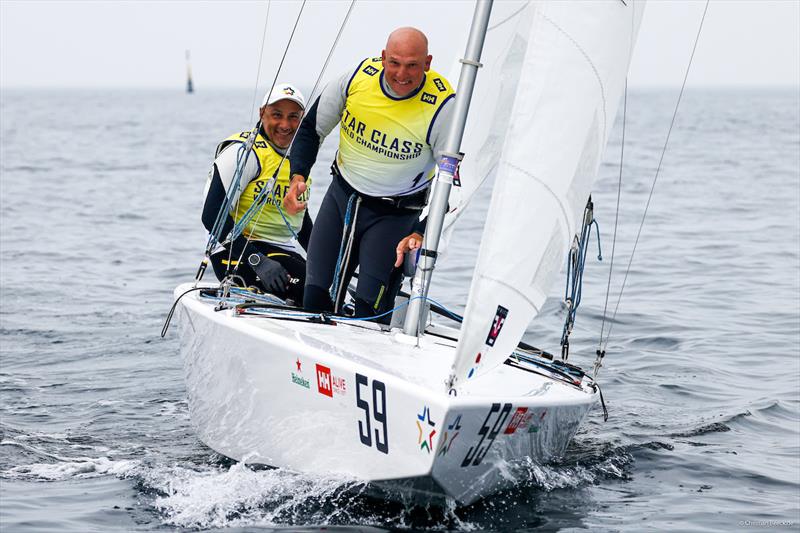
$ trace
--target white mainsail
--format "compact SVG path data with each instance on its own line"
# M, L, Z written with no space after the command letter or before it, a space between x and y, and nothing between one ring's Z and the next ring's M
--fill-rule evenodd
M541 310L548 292L564 262L573 236L580 230L580 222L618 106L644 6L644 1L595 0L582 2L543 2L497 3L491 22L482 60L494 73L481 72L462 150L467 154L460 174L481 177L496 171L495 183L452 371L452 386L457 386L501 364L513 352L533 317Z

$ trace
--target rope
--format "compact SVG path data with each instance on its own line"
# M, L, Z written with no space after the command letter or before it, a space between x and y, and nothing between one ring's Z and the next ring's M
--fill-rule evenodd
M337 322L352 322L365 321L363 322L373 321L389 315L407 306L414 300L425 300L445 309L440 303L428 297L422 296L415 296L390 310L377 315L365 317L327 316L330 319ZM257 314L275 314L281 316L305 318L316 318L320 316L318 313L306 312L292 312L288 313L276 310L272 310L259 312L253 309L253 312Z
M416 296L390 310L378 315L366 317L331 317L338 321L371 321L381 318L402 308L408 305L410 301L417 299L422 299L432 303L431 308L435 310L441 314L446 315L454 319L461 319L460 315L450 310L442 304L430 297ZM245 289L237 287L230 287L230 297L222 298L203 294L202 297L211 299L217 301L232 300L244 303L249 299L261 300L264 304L273 305L283 304L283 301L276 297L266 294L257 294ZM318 313L307 312L303 311L294 311L296 317L319 317ZM178 300L186 294L192 291L188 291L180 296ZM201 290L209 288L200 287L196 290Z
M349 267L357 224L357 219L362 198L359 196L356 200L355 208L353 214L353 218L351 222L351 227L346 248L345 258L344 259L341 272L344 274L349 270ZM338 302L338 297L342 292L345 279L345 275L342 275L339 282L336 295ZM334 309L338 312L338 305L335 305Z
M239 187L241 176L246 165L250 150L254 141L256 128L251 133L246 142L239 146L237 154L237 162L233 177L224 201L218 213L208 239L206 247L206 256L208 256L214 245L220 242L222 229L224 226L224 222L233 202L233 199Z
M261 126L260 118L245 143L241 144L237 156L237 165L232 182L225 200L218 214L206 247L206 257L209 257L214 244L220 242L222 228L233 203L233 198L240 187L241 177ZM289 40L285 49L268 94L273 90L292 41L305 5L304 0L294 24ZM241 226L237 234L237 225L235 225L227 239L231 244L241 233ZM232 270L236 272L249 242L249 237L244 247ZM226 276L231 274L232 244L228 251L228 266L226 270ZM263 56L264 39L262 45L261 55ZM265 33L268 20L265 20ZM258 75L260 76L260 57ZM256 93L259 88L256 83ZM267 19L269 14L268 8Z
M250 150L255 141L261 123L260 118L246 142L240 145L237 155L237 164L233 179L224 203L218 214L206 247L206 256L208 257L213 246L220 241L222 227L233 202L233 198L239 188L242 174L250 154ZM252 109L254 109L256 101L265 41L271 2L269 0L266 13L258 64ZM297 17L291 34L269 92L273 90L296 29L305 4L304 0ZM234 237L229 239L232 243ZM229 252L229 265L231 256Z
M708 9L710 0L706 0L705 6L698 30L679 94L672 117L656 171L637 233L633 248L623 280L617 302L610 322L608 332L604 344L601 338L601 343L603 347L601 351L605 353L611 334L615 318L617 314L627 280L649 208L660 172L666 151L682 97L691 67L703 25Z
M602 256L599 232L599 225L593 215L593 203L590 196L584 211L580 238L576 238L568 254L567 265L567 273L564 299L568 306L568 310L562 332L561 342L562 352L562 360L567 360L569 351L569 336L572 331L578 308L582 298L582 281L591 233L592 226L596 227L598 246L598 260L602 261Z
M205 287L194 287L187 290L175 299L172 306L169 311L162 329L161 333L161 337L164 338L167 333L175 310L179 301L187 294L194 291L203 290Z
M254 91L253 100L251 107L250 120L252 120L255 113L258 91L258 87L260 79L260 74L262 62L265 41L271 4L271 0L268 0L267 5L267 11L266 13L261 45Z
M343 225L342 238L335 268L333 282L329 290L329 294L334 304L334 312L338 311L338 301L344 278L344 274L348 265L355 232L355 220L361 200L360 196L354 193L349 196ZM355 217L353 211L353 206L355 202Z
M293 137L280 162L275 172L269 181L256 198L240 220L245 221L243 225L237 224L233 229L238 231L231 240L240 235L253 216L254 211L258 208L258 216L254 224L259 222L263 206L267 204L265 198L267 193L295 239L299 238L285 214L280 204L276 199L274 193L274 184L286 159L291 151L295 138ZM311 94L307 102L312 102L332 56L338 44L355 5L355 0L351 0L350 5L324 63L312 89ZM303 9L302 5L283 57L285 58ZM245 244L240 255L237 265L238 266L251 239L251 235L247 235ZM283 64L282 59L275 77L271 91L275 84ZM300 126L306 117L305 113L300 123Z
M269 189L271 192L274 187L274 182L278 175L289 151L288 148L280 162L277 169L268 183L266 187L262 188L258 195L239 221L240 222L236 223L231 231L230 241L233 242L242 232L252 218L257 206L260 209L263 205L263 198L267 195L264 191ZM306 5L306 0L303 0L296 18L292 27L292 32L289 36L289 40L284 48L278 68L275 72L275 76L272 80L272 83L267 94L271 94L274 89L283 68L283 63L286 59L286 54L289 53L289 49L292 45L297 27L303 14L303 10ZM260 117L255 131L256 135L261 125ZM247 247L242 248L242 255ZM249 235L246 243L250 242ZM239 262L243 258L239 256ZM255 90L258 91L258 85ZM287 225L291 226L287 221ZM259 223L257 218L256 223ZM293 228L291 233L294 233ZM284 221L286 222L285 216ZM274 201L274 192L273 199Z

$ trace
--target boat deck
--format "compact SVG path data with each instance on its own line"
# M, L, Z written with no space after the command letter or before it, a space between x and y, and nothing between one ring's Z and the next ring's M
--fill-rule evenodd
M313 323L304 318L307 314L287 312L263 314L255 309L243 314L233 308L214 312L220 318L234 318L241 331L256 336L280 337L287 347L299 343L322 354L331 354L384 373L392 375L430 391L446 393L446 382L454 360L458 330L440 324L430 324L426 329L426 334L418 338L405 335L397 327L390 330L372 322L343 320L326 323ZM459 399L468 402L470 398L491 397L498 398L498 391L510 398L538 396L546 403L549 391L554 388L558 389L559 403L573 399L578 403L586 403L586 393L594 393L589 376L578 379L562 371L545 358L522 352L491 372L459 387ZM218 299L204 297L197 293L186 295L208 311L219 303Z

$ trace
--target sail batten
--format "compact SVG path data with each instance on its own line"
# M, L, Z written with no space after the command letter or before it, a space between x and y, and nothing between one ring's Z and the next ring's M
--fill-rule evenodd
M501 364L518 344L531 320L538 314L562 266L574 235L579 230L582 216L619 103L644 2L634 2L625 5L616 0L588 2L529 2L503 5L504 13L494 11L497 31L488 33L484 55L491 74L482 78L473 98L477 104L496 111L506 122L493 117L469 123L461 175L478 180L494 171L496 178L472 283L450 382L455 387Z

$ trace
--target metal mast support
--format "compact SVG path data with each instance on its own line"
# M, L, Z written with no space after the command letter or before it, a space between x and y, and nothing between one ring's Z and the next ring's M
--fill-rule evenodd
M480 59L492 7L493 0L477 0L464 59L461 60L462 65L454 104L455 108L444 151L439 162L439 171L430 205L426 230L414 278L413 288L403 330L406 335L418 336L421 330L419 323L423 308L424 298L428 295L429 285L433 271L454 174L461 158L460 149L477 72L481 66Z

